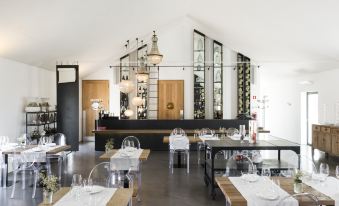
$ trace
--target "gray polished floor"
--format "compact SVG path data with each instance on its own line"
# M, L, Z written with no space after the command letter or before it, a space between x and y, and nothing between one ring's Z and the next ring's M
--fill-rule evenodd
M142 201L133 205L152 206L171 206L175 205L186 206L199 206L208 205L210 206L225 205L224 198L221 192L218 189L216 200L211 200L209 193L209 188L206 187L203 180L203 169L197 166L196 152L191 152L191 171L188 176L185 169L175 169L173 175L169 173L168 164L168 152L151 152L150 159L143 164L143 174ZM72 174L78 173L87 176L94 165L99 162L98 158L103 152L94 152L94 142L81 144L79 152L75 152L68 155L68 159L66 171L67 173L64 184L69 187ZM0 206L16 206L25 205L29 206L39 204L42 200L42 196L41 187L37 191L36 199L31 199L32 189L30 186L24 190L21 189L21 186L18 182L14 200L9 198L10 194L12 188L0 188ZM316 162L329 162L332 175L334 172L335 165L339 164L339 160L336 158L325 159L323 153L315 152L315 158ZM311 155L310 147L302 146L302 153L305 155ZM276 158L276 152L270 152L270 158ZM282 158L289 158L288 153L282 153Z

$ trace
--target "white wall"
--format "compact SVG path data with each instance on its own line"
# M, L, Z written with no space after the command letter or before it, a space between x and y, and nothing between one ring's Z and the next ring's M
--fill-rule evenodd
M16 138L25 132L25 117L24 108L28 97L49 97L51 105L56 105L56 76L55 72L31 66L25 64L2 58L0 58L0 94L1 98L0 103L0 135L5 135L10 137L11 141L16 141Z
M295 142L304 143L301 138L306 138L305 133L300 130L305 127L301 124L304 124L304 118L300 115L305 113L302 109L301 104L306 102L301 98L305 98L305 92L319 92L319 108L318 113L319 119L319 123L324 123L323 106L324 104L328 105L328 121L331 123L335 123L336 115L335 106L336 102L339 102L339 94L337 90L339 87L339 83L338 79L339 75L339 69L332 70L313 74L301 74L294 76L272 75L270 68L266 68L261 71L261 96L268 95L269 97L269 107L266 111L266 128L271 130L271 134L277 136L288 139ZM313 82L311 85L303 85L299 83L306 80Z

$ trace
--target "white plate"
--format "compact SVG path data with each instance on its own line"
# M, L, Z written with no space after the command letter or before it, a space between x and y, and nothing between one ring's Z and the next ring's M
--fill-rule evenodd
M270 201L276 200L280 197L279 196L278 194L274 192L260 191L257 194L256 192L256 196L262 199L267 200L272 200Z
M93 185L92 190L88 193L93 194L95 194L103 191L105 188L101 186L95 185Z
M242 180L249 182L255 182L259 180L259 176L256 174L243 174L241 177Z

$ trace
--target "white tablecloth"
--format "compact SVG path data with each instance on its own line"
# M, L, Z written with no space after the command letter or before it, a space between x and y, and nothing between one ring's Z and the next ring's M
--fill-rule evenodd
M111 165L111 169L114 170L127 170L131 169L133 171L138 171L139 167L139 160L143 150L142 149L138 149L131 152L129 152L125 149L119 149L110 159Z
M325 182L322 182L310 180L304 180L303 182L308 185L312 187L322 193L330 197L335 200L335 206L339 206L339 180L333 177L328 177Z
M273 183L269 178L265 177L260 177L258 181L250 183L246 182L240 177L229 177L229 178L232 183L236 188L242 195L246 200L248 206L276 206L282 198L283 198L290 195L289 194L278 186ZM267 193L267 191L272 191L270 190L274 190L279 194L279 198L276 199L278 200L267 200L257 197L257 195L256 194L261 192L263 193ZM284 206L298 206L298 202L294 199L289 198L287 199L289 200L284 202Z
M78 199L76 199L75 194L76 193L71 191L66 194L58 201L53 205L56 206L105 206L112 197L116 191L118 189L114 188L105 188L104 190L98 193L92 194L88 194L87 192L83 191L80 192L80 195Z
M63 146L59 145L55 145L57 146L39 146L29 149L23 151L22 153L24 156L24 160L27 162L46 162L46 153L52 150L56 149Z

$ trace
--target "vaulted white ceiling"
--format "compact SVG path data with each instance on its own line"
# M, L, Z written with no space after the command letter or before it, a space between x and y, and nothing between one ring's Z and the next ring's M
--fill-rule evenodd
M234 50L245 54L258 64L289 70L295 73L307 71L311 72L339 68L339 1L335 0L269 0L177 0L46 0L21 1L17 0L0 0L0 56L39 67L54 70L56 61L70 62L79 61L83 75L94 69L108 65L119 58L123 50L123 44L128 39L133 39L139 35L150 36L152 30L162 27L181 18L190 18L209 28L224 45Z

